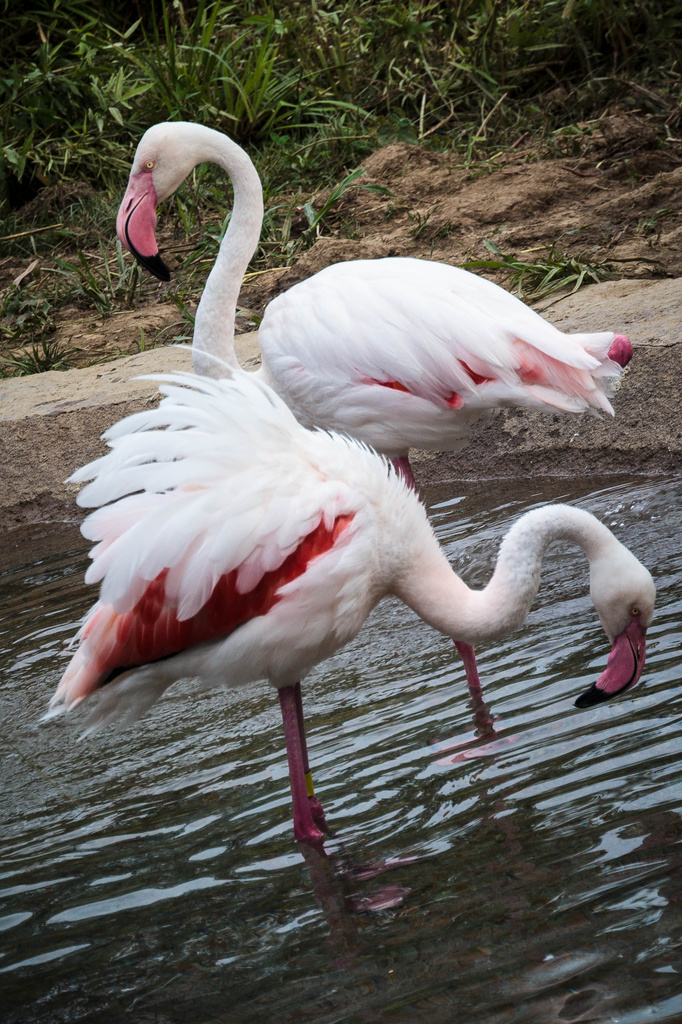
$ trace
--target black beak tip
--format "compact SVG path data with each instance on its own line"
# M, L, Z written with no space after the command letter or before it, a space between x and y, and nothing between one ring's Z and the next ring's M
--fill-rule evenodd
M604 702L609 699L610 695L603 691L598 689L594 683L591 687L577 698L574 703L575 707L582 709L588 708Z
M151 256L142 255L136 252L134 254L139 263L154 276L159 280L167 282L171 280L171 275L169 269L162 259L159 253Z
M171 277L169 269L163 261L158 251L156 254L150 255L141 254L132 243L129 232L129 224L135 210L139 206L139 202L131 211L126 219L124 228L125 238L129 250L139 264L149 271L153 276L162 281L170 281Z

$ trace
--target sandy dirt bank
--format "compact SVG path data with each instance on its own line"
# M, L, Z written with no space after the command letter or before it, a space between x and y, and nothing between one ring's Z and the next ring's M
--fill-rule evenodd
M615 329L631 336L636 354L614 399L615 420L506 410L475 425L469 446L454 454L415 453L415 473L421 485L537 476L650 475L678 473L682 468L682 279L640 280L599 283L545 306L542 314L564 330ZM105 450L99 436L112 422L157 400L155 382L135 380L140 374L191 367L189 352L173 348L160 348L97 366L0 381L0 460L1 464L0 523L5 530L28 524L80 521L82 514L73 501L77 488L62 482L77 467ZM256 335L240 335L237 344L241 364L254 367L259 362Z

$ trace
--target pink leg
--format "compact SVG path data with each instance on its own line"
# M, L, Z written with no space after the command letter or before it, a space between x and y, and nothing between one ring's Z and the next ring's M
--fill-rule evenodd
M476 736L476 745L472 747L470 739L450 741L440 746L439 753L456 752L438 760L438 764L445 766L483 756L497 753L500 749L515 741L516 737L499 737L494 727L494 719L483 699L475 658L474 646L454 640L455 645L464 663L473 711L473 718ZM492 740L481 745L480 740Z
M413 475L408 456L398 458L394 458L392 461L397 473L402 476L408 486L417 493L418 489Z
M471 693L481 694L481 686L475 656L475 651L473 646L460 641L454 640L456 648L463 661L465 669L468 685Z
M457 651L464 663L464 670L467 675L467 682L472 693L480 693L480 680L478 677L478 670L476 666L476 653L470 643L464 643L460 640L454 640L453 642L457 648Z
M315 796L314 791L312 777L310 770L307 747L302 701L301 686L299 681L294 687L298 728L303 764L303 768L307 794L313 819L321 822L324 818L324 809Z
M463 661L470 693L474 708L474 720L481 736L496 735L493 725L493 719L483 701L481 686L476 663L474 646L455 640L454 644Z
M474 646L455 640L454 644L463 661L470 693L474 708L474 722L481 736L497 735L493 726L493 719L483 701L481 686L476 663ZM412 489L418 492L418 488L412 472L408 456L392 459L395 469Z
M286 742L293 807L294 835L296 840L311 843L319 843L324 835L314 823L306 787L303 753L301 747L295 685L278 689Z

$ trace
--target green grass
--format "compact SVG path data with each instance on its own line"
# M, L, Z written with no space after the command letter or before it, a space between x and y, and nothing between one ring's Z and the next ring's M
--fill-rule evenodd
M20 288L12 284L2 295L0 303L0 335L5 346L20 344L23 336L41 336L54 329L53 304L45 294L35 294L35 287Z
M522 138L533 139L537 152L579 154L591 130L589 123L611 103L663 116L672 137L682 132L682 0L419 0L270 0L155 0L154 5L126 5L107 0L0 0L4 23L0 49L0 229L4 253L19 261L40 260L40 276L0 292L0 321L4 348L38 344L37 358L61 308L74 303L105 315L140 302L140 274L113 244L113 221L137 142L149 124L162 119L195 119L227 132L249 150L264 183L266 210L261 241L250 272L291 264L322 233L335 229L353 238L354 223L343 220L339 204L349 189L366 188L357 166L378 146L401 141L455 152L461 165L486 170L492 157ZM188 304L213 259L229 217L228 191L217 168L198 168L176 195L171 208L172 243L184 266L171 294L189 325ZM605 277L613 271L585 255L569 256L555 248L545 258L529 264L496 251L478 268L505 270L514 288L531 297ZM414 214L410 234L429 236L428 215ZM643 235L654 238L665 210L640 226ZM18 208L33 192L38 198Z
M115 257L113 261L100 241L100 259L96 262L79 249L76 264L63 258L56 258L53 272L62 278L62 300L67 301L74 301L82 298L100 314L111 314L116 308L133 309L140 290L141 270L137 264L124 260L121 245L117 238Z
M523 261L517 257L502 253L499 248L486 239L483 244L498 258L470 261L463 265L466 270L501 270L506 272L505 279L518 296L525 300L538 300L560 290L577 291L584 283L595 283L621 276L608 262L591 259L587 254L571 255L557 248L558 243L554 243L543 258L533 261Z
M6 377L13 376L25 376L45 372L51 370L67 370L72 364L72 358L75 354L76 350L63 343L53 339L42 338L39 342L34 343L30 348L8 357L0 357L0 376Z
M302 237L305 247L310 246L319 235L322 227L343 196L353 189L361 189L378 194L392 196L390 190L381 186L363 183L359 180L366 172L361 168L353 171L331 189L319 210L315 210L310 200L303 205L303 211L308 223L307 229L303 232Z
M84 179L99 188L112 187L126 172L132 147L151 120L184 118L204 121L242 141L280 150L293 175L310 173L323 162L337 181L341 170L358 163L357 152L393 138L463 149L472 160L481 149L529 126L552 129L581 119L610 100L622 97L625 81L638 81L637 102L647 110L662 105L673 112L680 102L681 0L457 0L449 5L433 0L348 0L341 4L281 2L265 7L257 1L183 3L160 0L135 21L124 4L28 0L23 6L4 0L4 30L0 48L0 123L3 147L0 178L40 183ZM561 98L545 101L560 86Z

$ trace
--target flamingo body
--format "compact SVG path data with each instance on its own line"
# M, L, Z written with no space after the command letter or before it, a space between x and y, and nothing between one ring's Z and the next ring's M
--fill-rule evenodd
M98 603L92 610L81 630L81 649L66 683L75 700L81 698L108 682L124 669L158 661L201 643L227 637L240 625L258 617L266 617L271 608L281 599L283 588L305 573L309 562L330 549L353 516L339 516L329 530L323 520L298 543L297 547L288 555L276 546L276 561L283 560L277 568L262 572L262 566L257 570L258 580L245 564L217 577L203 606L189 615L178 593L179 575L193 569L181 562L163 570L145 586L143 593L129 611L117 611L115 605ZM130 604L130 596L126 595L123 606Z
M181 673L228 685L266 677L278 685L298 680L315 664L356 634L378 595L375 569L378 528L362 471L363 462L374 466L375 457L362 448L358 467L347 456L347 444L303 430L266 387L248 379L239 388L188 375L176 375L161 389L168 393L160 409L131 416L106 434L113 452L73 475L75 480L94 478L78 495L82 506L102 505L83 523L84 536L96 542L86 582L102 582L100 599L86 619L79 635L80 645L61 682L57 701L76 702L127 669L151 663L159 679L174 680L185 651ZM328 476L337 461L348 471ZM229 412L221 406L228 396L235 402ZM327 452L327 474L317 467ZM392 490L404 490L401 480L393 478Z
M484 412L504 405L574 412L614 412L606 394L622 368L608 356L614 344L614 333L564 335L514 296L485 279L446 264L408 258L387 258L334 264L276 297L267 307L258 332L266 377L306 426L321 425L359 438L391 457L401 457L412 447L428 450L452 450L465 445L470 425Z
M77 648L58 686L52 705L71 707L96 690L100 693L89 723L95 728L115 719L132 722L176 679L195 676L204 685L236 686L256 679L267 679L279 690L289 756L296 836L314 842L322 835L314 821L323 813L306 781L309 775L299 682L311 668L354 638L373 606L386 594L396 594L434 628L473 644L520 626L538 588L543 551L556 538L573 540L590 560L592 599L613 647L605 671L580 700L583 707L627 690L637 682L644 664L646 630L653 613L655 588L647 571L607 528L582 510L559 505L533 511L518 521L504 540L493 578L483 591L471 591L450 568L416 494L384 459L353 439L303 428L276 394L253 375L236 372L232 380L214 380L188 374L162 376L160 407L127 417L106 434L111 451L72 476L76 482L91 481L80 491L79 504L95 508L82 527L85 537L96 542L85 581L101 584L99 599L83 623Z

